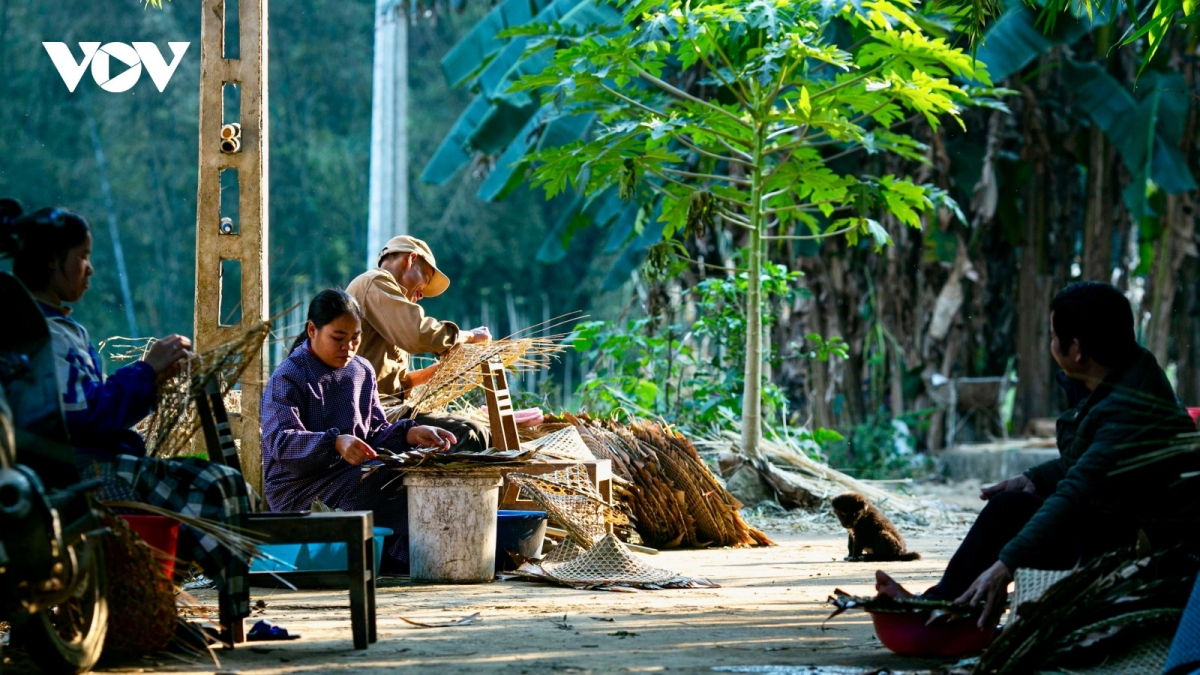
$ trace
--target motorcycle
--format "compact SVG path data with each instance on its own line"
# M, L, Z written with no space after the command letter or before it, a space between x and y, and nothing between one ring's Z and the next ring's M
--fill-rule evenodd
M23 645L31 659L47 674L87 673L100 658L108 622L105 575L101 536L107 531L101 515L93 503L93 493L102 486L99 480L82 481L67 435L48 324L33 298L15 277L0 272L0 296L6 299L5 321L9 329L0 333L0 621L10 623L14 642Z

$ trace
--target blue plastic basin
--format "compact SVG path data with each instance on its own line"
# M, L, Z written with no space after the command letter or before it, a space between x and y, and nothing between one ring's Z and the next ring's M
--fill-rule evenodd
M540 558L547 524L547 516L546 512L536 511L499 510L497 517L496 554L496 572L514 570L516 566L508 552L517 553L528 558Z
M347 571L347 552L345 543L311 543L309 544L269 544L258 547L264 554L273 558L268 560L257 558L253 561L250 568L250 572L271 572L282 573L298 571L308 572L317 571ZM380 568L384 538L394 533L390 528L375 527L373 531L375 546L375 570Z

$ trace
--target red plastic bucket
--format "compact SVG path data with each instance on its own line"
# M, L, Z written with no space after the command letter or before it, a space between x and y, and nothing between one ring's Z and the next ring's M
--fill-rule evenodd
M1190 407L1186 409L1192 419L1194 423L1200 426L1200 407Z
M173 575L180 523L176 520L167 517L154 515L124 515L120 515L135 533L147 544L158 552L163 566L163 570L168 579L173 579Z
M930 612L871 612L876 635L885 647L898 655L909 656L955 658L967 656L980 652L990 644L994 635L994 627L983 630L978 629L975 618L946 619L942 617L929 624Z

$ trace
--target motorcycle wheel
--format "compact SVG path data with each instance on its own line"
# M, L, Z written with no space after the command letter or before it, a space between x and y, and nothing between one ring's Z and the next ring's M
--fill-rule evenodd
M43 609L31 617L21 631L24 645L29 656L47 675L75 675L89 672L100 659L107 628L108 610L103 559L97 545L88 557L90 561L86 577L79 585L75 595L63 604Z

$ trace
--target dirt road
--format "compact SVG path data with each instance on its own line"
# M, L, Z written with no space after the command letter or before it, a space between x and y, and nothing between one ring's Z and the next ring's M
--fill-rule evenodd
M804 672L808 669L773 669L745 667L828 665L915 670L939 663L896 657L878 645L866 614L851 613L821 626L829 611L822 603L836 586L853 593L870 593L875 564L844 563L845 539L841 534L778 534L779 547L668 552L645 558L654 565L719 582L720 588L623 593L587 591L516 581L467 586L420 585L384 579L378 592L379 641L364 652L352 649L346 595L335 591L286 591L255 589L252 597L268 603L259 615L304 637L296 642L250 644L219 653L220 667L204 662L186 664L165 656L101 669L105 672L237 673L258 674L395 671L466 673L635 672L713 672L713 667L734 668L731 672ZM909 547L924 554L920 562L888 563L884 567L919 590L934 582L962 533L957 530L909 537ZM419 629L402 622L399 617L428 622L459 618L480 612L477 622L462 627ZM200 598L215 605L215 598L202 591Z

